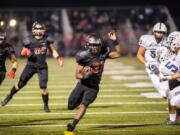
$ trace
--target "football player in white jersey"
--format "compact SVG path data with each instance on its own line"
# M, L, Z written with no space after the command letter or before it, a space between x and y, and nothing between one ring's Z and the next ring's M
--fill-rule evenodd
M155 24L153 28L153 34L151 35L142 35L139 40L139 47L137 55L137 59L142 63L144 64L149 77L151 80L154 86L158 91L161 96L164 97L165 97L163 85L160 84L159 77L159 72L158 68L159 64L157 61L156 56L156 51L158 47L162 46L166 39L165 37L167 32L167 28L165 24L160 22L159 22Z
M168 80L169 86L169 91L167 91L167 95L169 104L169 118L170 120L165 124L170 125L175 125L178 118L177 119L177 114L179 110L177 112L177 108L180 107L180 32L176 31L174 32L172 32L168 37L167 41L169 42L171 50L175 53L174 54L170 59L163 62L161 64L159 68L160 74L161 74L160 79L163 81Z

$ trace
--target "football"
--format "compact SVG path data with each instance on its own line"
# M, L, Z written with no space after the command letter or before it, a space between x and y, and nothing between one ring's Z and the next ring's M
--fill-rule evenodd
M85 79L89 78L92 74L92 68L89 66L85 66L83 69L82 73L83 75L84 80Z

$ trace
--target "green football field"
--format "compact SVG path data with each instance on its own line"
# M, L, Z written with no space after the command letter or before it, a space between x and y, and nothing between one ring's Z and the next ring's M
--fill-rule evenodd
M75 135L176 135L180 134L180 125L172 126L167 126L163 124L168 119L167 104L164 99L160 98L156 91L153 87L144 70L143 65L138 62L135 58L121 58L114 60L108 60L105 65L105 68L98 97L94 103L89 108L86 115L84 117L80 122L75 131ZM75 60L76 59L70 58L65 59L65 64L63 68L59 67L56 60L52 59L48 59L49 71L49 78L48 87L50 95L50 101L49 101L51 112L46 114L43 110L43 107L40 88L39 88L37 75L35 75L21 91L15 95L8 105L4 107L0 107L0 135L62 135L66 129L66 124L72 121L72 119L76 110L72 111L67 110L67 100L70 93L76 84L77 80L74 78L76 65ZM4 99L14 84L18 82L18 79L25 65L26 60L19 60L19 67L17 71L16 78L13 80L7 77L0 87L0 100ZM9 62L7 62L8 68L9 70Z

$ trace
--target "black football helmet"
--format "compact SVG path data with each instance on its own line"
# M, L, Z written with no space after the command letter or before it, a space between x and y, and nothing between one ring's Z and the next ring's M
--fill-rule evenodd
M32 28L32 34L36 37L43 37L45 33L46 29L45 25L36 21L36 22L33 23Z
M4 43L6 39L6 32L2 29L0 29L0 45Z
M87 39L86 48L89 49L90 52L94 54L99 54L99 53L101 50L102 45L102 41L100 37L96 35L89 35Z

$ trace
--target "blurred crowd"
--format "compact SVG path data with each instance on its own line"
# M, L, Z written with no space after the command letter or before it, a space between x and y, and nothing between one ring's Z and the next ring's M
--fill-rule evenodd
M34 21L38 21L42 22L46 25L47 29L47 33L54 38L54 45L58 50L61 55L68 56L74 56L77 51L84 49L85 41L87 35L91 33L98 33L102 38L104 44L112 44L108 38L107 33L111 31L115 31L117 35L119 43L121 44L123 50L121 54L130 56L135 55L138 48L137 41L140 35L147 33L151 33L152 26L158 21L164 22L169 29L167 14L161 10L164 7L156 7L146 6L144 7L116 7L100 8L94 7L82 8L78 8L40 9L24 9L0 10L0 26L6 29L8 36L9 43L14 44L18 57L22 48L22 41L24 37L28 36L31 32L31 28Z

